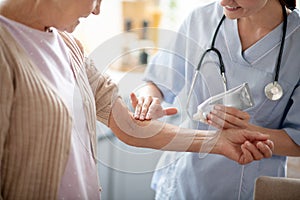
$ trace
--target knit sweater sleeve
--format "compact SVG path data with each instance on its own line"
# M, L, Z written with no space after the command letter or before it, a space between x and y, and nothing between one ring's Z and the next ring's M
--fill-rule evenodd
M14 62L9 61L7 57L5 55L5 49L10 49L4 41L4 38L0 36L0 58L1 62L0 67L0 169L3 169L3 163L2 163L4 152L4 147L10 125L10 118L14 92L13 79L13 73L8 62L12 63ZM0 173L0 180L2 180L2 170ZM2 189L2 182L0 181L0 186ZM0 199L4 199L3 198L1 193L0 198Z
M97 69L94 64L92 60L86 58L85 62L87 74L95 99L97 119L103 123L107 125L112 108L113 105L118 96L118 90L117 86L109 77L102 74Z

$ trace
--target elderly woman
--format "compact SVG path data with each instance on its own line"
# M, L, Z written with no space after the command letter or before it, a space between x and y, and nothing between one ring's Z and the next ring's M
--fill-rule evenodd
M189 129L184 129L157 121L136 121L118 96L116 85L107 77L102 75L97 71L92 62L84 58L83 52L79 42L67 32L72 32L79 23L79 18L88 16L92 13L96 15L100 12L100 0L3 0L0 7L0 117L0 173L1 199L100 199L100 193L96 164L96 136L95 129L96 118L103 123L111 128L118 138L130 145L177 151L185 151L198 152L204 141L211 138L206 131L200 131ZM225 130L210 153L224 155L242 164L272 156L273 144L266 135L251 131L239 131Z

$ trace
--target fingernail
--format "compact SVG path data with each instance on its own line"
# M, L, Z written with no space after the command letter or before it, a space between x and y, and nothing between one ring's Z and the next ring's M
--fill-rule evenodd
M263 142L262 144L262 142L257 142L256 146L258 147L256 148L262 147Z
M215 105L214 108L216 110L220 110L222 108L218 105Z
M135 118L139 118L139 117L138 113L135 113L134 116Z

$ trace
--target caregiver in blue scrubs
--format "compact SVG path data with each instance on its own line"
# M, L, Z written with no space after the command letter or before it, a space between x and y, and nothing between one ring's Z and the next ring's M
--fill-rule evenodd
M255 180L260 176L284 177L286 172L286 164L287 156L300 156L300 22L300 14L298 9L294 9L296 1L266 0L220 0L195 9L185 20L172 40L170 47L163 49L154 56L147 68L145 75L146 86L140 90L139 98L132 98L136 118L142 120L160 117L178 112L175 108L165 108L159 104L163 101L171 103L177 100L178 95L182 106L179 110L182 115L182 127L205 129L217 128L222 129L245 129L256 130L268 134L276 146L272 158L256 161L246 165L241 165L223 156L206 154L212 144L199 153L164 153L157 167L152 182L152 187L156 192L156 199L189 200L197 199L206 200L227 199L231 200L242 199L252 199ZM200 59L206 49L211 48L213 39L215 48L220 52L225 68L226 83L228 90L244 83L248 83L255 106L242 111L231 107L217 106L207 116L207 124L195 121L185 114L186 97L191 87L191 83ZM197 106L211 96L224 92L223 81L220 71L220 59L216 53L209 52L200 66L200 73L193 87L193 95L186 110L193 115L197 110ZM269 83L279 87L271 88L266 87Z

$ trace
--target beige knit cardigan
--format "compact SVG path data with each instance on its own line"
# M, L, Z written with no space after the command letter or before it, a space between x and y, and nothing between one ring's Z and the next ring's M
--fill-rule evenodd
M72 119L66 106L55 90L29 58L21 47L16 42L8 31L0 23L0 160L0 180L1 192L0 199L11 199L15 200L36 199L42 200L51 199L56 199L59 186L67 161L69 153ZM92 64L86 62L80 48L72 37L66 33L60 33L69 48L72 59L72 68L76 80L79 86L85 105L85 113L88 123L88 127L94 154L96 153L96 124L96 117L107 126L112 104L117 95L116 85L111 82L107 77L101 75Z

